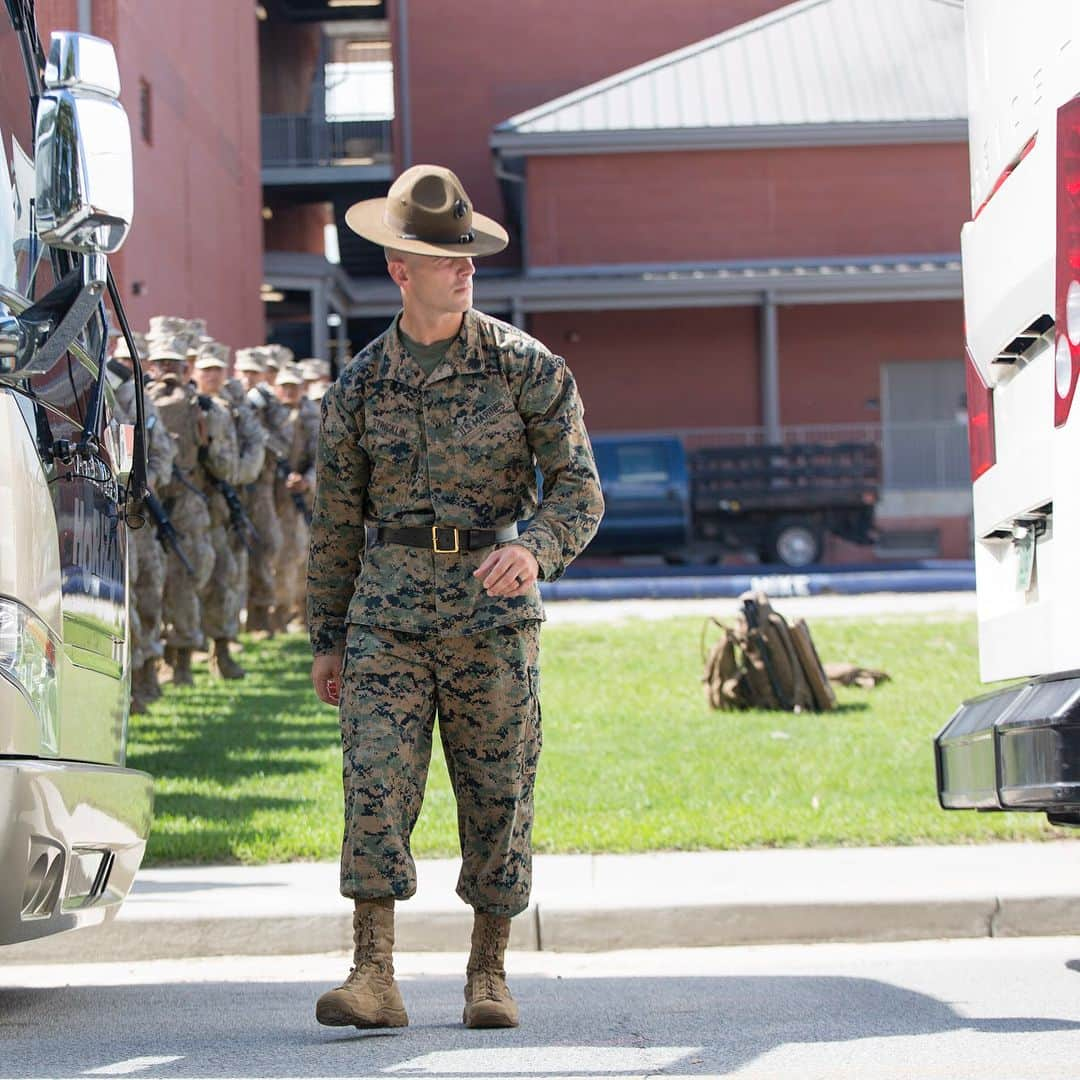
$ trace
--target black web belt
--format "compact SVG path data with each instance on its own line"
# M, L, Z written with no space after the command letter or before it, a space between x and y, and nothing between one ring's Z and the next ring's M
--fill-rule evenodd
M475 550L518 539L517 524L497 529L463 529L435 526L403 528L379 527L374 529L376 541L426 549L442 555Z

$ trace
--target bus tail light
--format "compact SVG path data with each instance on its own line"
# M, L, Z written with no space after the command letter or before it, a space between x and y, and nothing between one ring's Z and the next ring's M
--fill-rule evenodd
M1080 96L1066 103L1058 110L1055 315L1057 331L1055 347L1055 396L1054 417L1055 427L1061 427L1068 419L1080 373Z
M966 390L968 413L968 440L972 483L995 464L996 458L993 401L993 390L985 384L971 353L967 349L966 380Z

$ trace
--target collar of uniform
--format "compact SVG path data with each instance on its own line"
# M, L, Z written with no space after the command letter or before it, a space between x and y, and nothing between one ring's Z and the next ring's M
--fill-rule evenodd
M484 362L481 348L477 313L471 309L465 313L462 327L458 335L450 345L444 358L429 376L425 375L409 354L401 339L398 328L400 311L387 331L379 371L379 378L392 380L416 388L445 379L456 373L473 373L483 371Z
M448 365L454 372L463 374L483 372L484 368L484 358L480 342L479 317L475 309L470 308L464 315L463 324L458 336L451 345L442 364L433 374L433 378L440 377L440 368Z

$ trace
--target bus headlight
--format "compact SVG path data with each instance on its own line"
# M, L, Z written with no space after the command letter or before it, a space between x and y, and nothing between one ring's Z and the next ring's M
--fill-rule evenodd
M9 598L0 597L0 676L13 684L29 702L39 720L43 751L58 753L59 694L57 672L57 647L47 625L29 609Z

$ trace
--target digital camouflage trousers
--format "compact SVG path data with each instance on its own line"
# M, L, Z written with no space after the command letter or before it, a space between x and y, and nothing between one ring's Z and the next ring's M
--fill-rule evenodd
M135 670L163 653L163 646L161 636L162 608L166 571L166 558L152 523L146 523L141 529L129 531L129 587L131 591L130 620L132 647L132 666Z
M457 894L476 910L509 917L527 908L531 886L531 839L534 783L542 740L539 695L539 622L532 621L457 637L437 637L357 625L349 626L340 708L345 804L345 831L342 854L341 892L352 899L408 898L416 891L416 870L409 843L423 800L436 718L456 804L462 861Z
M167 506L179 539L194 570L194 575L184 567L175 552L169 551L167 558L162 617L167 630L165 637L167 645L177 648L200 648L203 643L199 595L209 579L214 566L214 554L210 539L210 517L205 501L185 488Z
M246 502L246 508L259 537L248 559L248 574L246 603L248 608L271 608L275 601L274 570L275 556L281 546L283 538L274 503L272 473L269 485L261 480L251 487Z
M200 597L203 634L209 643L218 639L235 640L239 633L239 616L243 604L246 579L242 584L237 580L238 564L232 541L232 534L225 524L213 524L210 530L209 537L214 553L213 569Z

